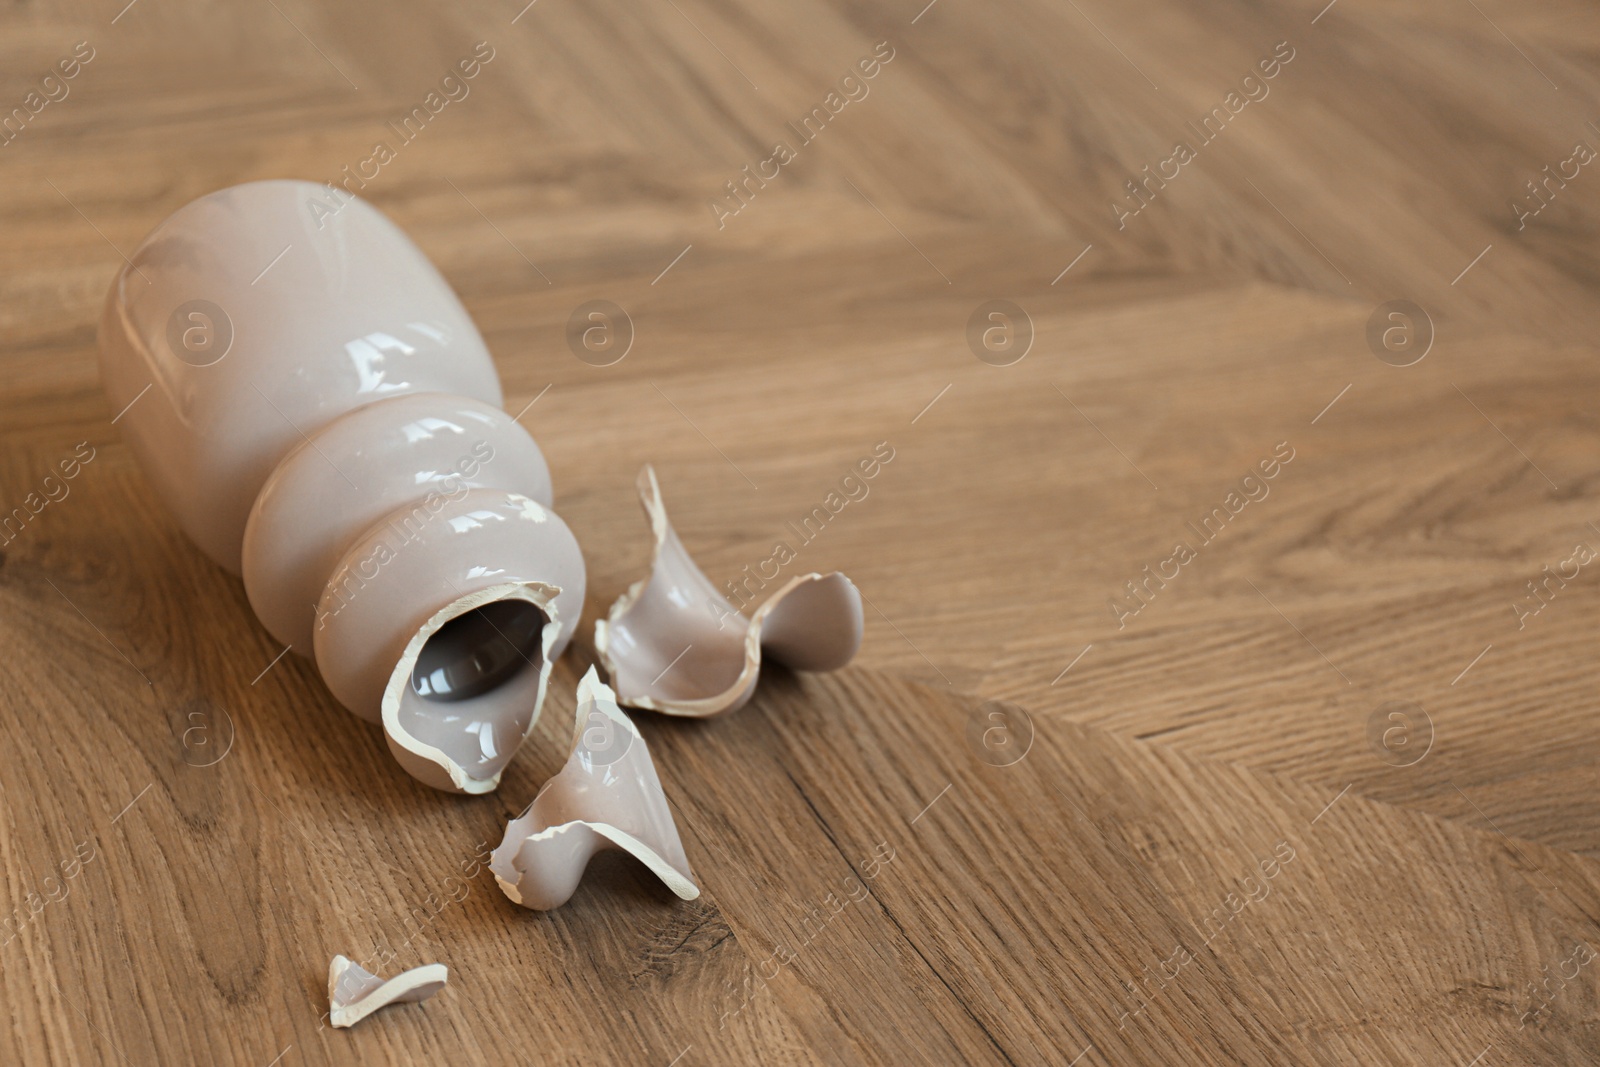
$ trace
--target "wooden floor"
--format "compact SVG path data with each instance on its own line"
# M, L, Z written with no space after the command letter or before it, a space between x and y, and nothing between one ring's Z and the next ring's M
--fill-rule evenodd
M1600 143L1600 16L1578 0L999 1L678 0L316 6L304 0L13 5L0 18L0 114L53 94L0 151L0 511L19 506L83 442L92 459L0 555L0 909L0 1061L35 1063L441 1063L1590 1064L1600 1061L1600 667L1600 475L1600 173L1580 161ZM401 774L381 741L254 621L240 585L186 543L124 449L96 377L95 316L122 255L170 211L214 188L267 176L339 181L381 142L394 151L364 191L435 259L477 319L554 472L557 508L580 537L590 569L589 620L644 571L649 539L631 484L651 461L683 540L719 583L792 544L792 572L844 569L868 597L866 644L855 666L830 677L767 672L750 707L713 724L641 718L704 894L686 905L623 856L599 861L570 905L546 915L514 908L476 860L564 758L576 679L593 658L590 622L558 670L541 732L490 797L447 798ZM448 963L448 990L341 1032L324 1026L326 965L336 952L399 968ZM596 368L567 349L567 317L597 298L626 310L635 340L622 362ZM883 442L895 458L809 545L790 529ZM494 58L408 143L393 128L481 41ZM969 342L969 319L1006 300L1028 354L1011 365ZM1432 346L1413 366L1378 342L1397 299ZM791 127L819 106L830 120L808 144ZM762 186L758 174L781 140L793 156ZM42 82L83 41L76 78ZM877 47L876 76L838 86Z

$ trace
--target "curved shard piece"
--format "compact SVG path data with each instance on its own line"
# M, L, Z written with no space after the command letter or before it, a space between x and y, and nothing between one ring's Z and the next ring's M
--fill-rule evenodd
M700 895L645 741L591 667L578 685L576 728L573 749L562 771L548 781L527 809L508 824L505 835L489 863L503 892L513 901L530 909L547 910L565 903L574 893L591 858L600 851L622 848L642 861L681 899L693 899Z
M385 980L369 972L343 955L336 955L330 963L329 978L330 1021L335 1028L351 1027L377 1010L390 1004L422 1001L431 997L445 987L449 969L443 964L430 964L408 970L392 978Z
M692 560L669 523L653 467L644 466L636 484L655 539L651 575L632 586L612 605L607 620L596 621L595 640L597 655L609 674L622 704L680 716L705 717L737 710L753 696L763 654L791 668L812 671L835 670L847 664L859 648L864 623L860 592L843 573L797 575L776 591L748 619L726 598Z

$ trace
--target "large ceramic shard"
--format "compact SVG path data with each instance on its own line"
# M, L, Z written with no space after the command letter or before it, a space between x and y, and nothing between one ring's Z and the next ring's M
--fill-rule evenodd
M549 780L527 809L509 825L489 864L502 890L516 903L539 911L563 905L573 895L593 855L608 849L623 849L641 860L679 897L690 900L700 895L645 741L591 667L578 686L576 727L573 749L562 771Z
M859 648L864 623L860 592L842 572L801 574L781 586L748 618L722 594L693 561L669 523L654 470L646 464L636 482L655 540L651 574L628 589L611 607L607 620L596 621L595 648L623 704L681 716L704 717L733 711L749 700L755 690L763 655L794 669L813 671L835 670L849 663Z
M430 964L408 970L392 978L385 980L369 972L343 955L336 955L330 963L329 978L330 1021L335 1028L350 1027L381 1008L390 1004L422 1001L431 997L445 987L448 976L447 966L440 964Z

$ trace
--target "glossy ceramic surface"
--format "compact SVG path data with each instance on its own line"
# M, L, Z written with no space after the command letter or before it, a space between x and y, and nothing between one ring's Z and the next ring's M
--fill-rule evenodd
M585 588L584 564L575 539L560 517L531 498L499 490L471 489L431 510L411 506L392 513L353 541L334 570L319 600L313 645L320 672L335 697L355 714L383 724L392 749L411 773L440 788L479 792L494 788L504 765L538 716L550 663L566 646L581 614ZM428 640L454 618L506 598L523 599L540 608L549 620L540 639L549 641L516 677L506 680L494 692L466 700L415 701L414 670ZM413 756L436 765L419 766Z
M411 394L376 402L344 415L298 445L274 468L253 507L244 537L243 576L252 607L276 640L310 656L317 600L344 551L355 538L394 510L413 503L427 510L477 487L517 492L548 507L553 500L549 472L541 452L527 432L500 408L462 397L437 394Z
M330 215L318 185L275 180L242 185L205 196L174 213L145 240L112 286L101 322L101 371L120 426L146 475L188 533L218 564L243 573L251 604L273 635L301 654L312 654L331 692L355 714L383 725L392 752L409 773L442 790L490 791L540 713L551 662L569 640L583 607L584 565L576 541L552 511L549 469L529 434L502 410L495 368L478 333L448 285L417 247L375 209L356 199Z
M188 535L216 562L237 574L247 516L268 474L290 449L343 413L377 400L419 391L458 394L498 407L502 398L493 363L479 333L449 285L407 236L365 201L351 199L337 215L314 215L310 205L326 201L323 187L302 181L265 181L236 186L204 196L173 213L138 246L110 289L100 324L101 375L119 426L148 479Z

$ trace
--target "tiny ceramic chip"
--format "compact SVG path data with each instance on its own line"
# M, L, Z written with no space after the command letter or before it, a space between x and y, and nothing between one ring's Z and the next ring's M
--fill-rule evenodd
M650 522L655 542L650 576L632 585L612 606L606 619L595 622L595 647L622 704L680 716L705 717L737 710L753 696L763 655L797 670L826 671L844 667L858 651L864 630L861 594L845 575L812 573L795 577L778 589L748 619L727 600L694 562L669 523L655 472L646 464L636 481L642 505Z
M414 968L386 980L369 972L343 955L336 955L330 963L329 978L330 1021L335 1028L351 1027L377 1010L390 1004L422 1001L431 997L444 988L448 977L448 968L441 964L430 964Z
M563 769L546 783L529 807L509 825L489 864L501 888L512 901L534 910L548 910L564 903L573 895L593 855L609 849L623 849L639 859L682 899L693 899L700 895L646 743L591 667L578 685L576 726L573 748Z

